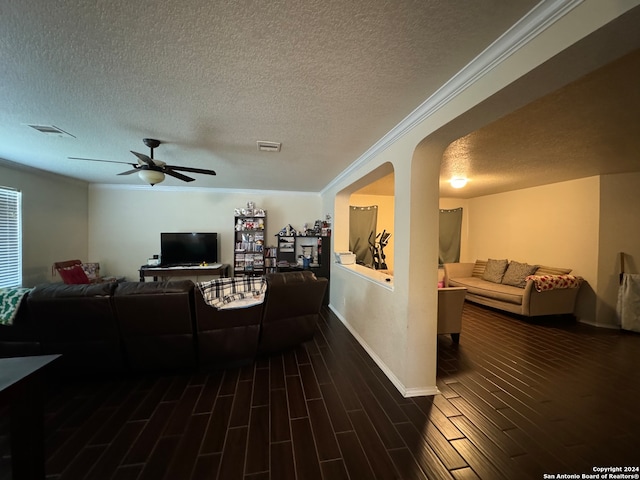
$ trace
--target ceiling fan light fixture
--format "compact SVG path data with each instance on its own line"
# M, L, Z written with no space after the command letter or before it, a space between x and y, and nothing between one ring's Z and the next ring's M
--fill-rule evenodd
M158 171L147 169L143 169L138 172L138 176L144 181L152 186L161 182L164 181L165 177L164 173Z
M452 187L457 189L462 188L467 185L468 179L464 177L453 177L450 181L450 183Z

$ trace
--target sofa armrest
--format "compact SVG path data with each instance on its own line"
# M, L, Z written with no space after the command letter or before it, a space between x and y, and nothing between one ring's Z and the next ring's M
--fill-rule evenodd
M443 265L444 271L444 283L445 287L449 287L449 278L464 278L471 277L475 263L446 263Z
M522 303L522 315L527 316L557 315L564 314L574 314L576 300L580 288L566 288L547 290L540 292L537 291L532 280L528 280L525 286Z

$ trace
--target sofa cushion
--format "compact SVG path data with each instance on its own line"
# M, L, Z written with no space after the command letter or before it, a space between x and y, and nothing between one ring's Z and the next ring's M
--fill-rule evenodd
M476 261L473 268L472 275L473 276L475 277L482 278L483 275L486 268L487 262L488 261L482 260L476 260Z
M524 288L526 284L526 280L527 276L531 275L538 269L538 265L531 265L514 261L510 261L502 279L502 284L515 286L517 287Z
M116 284L112 283L84 284L75 284L75 285L55 283L37 285L29 294L27 299L30 304L32 301L45 302L55 299L62 302L62 299L72 299L85 297L89 298L98 297L108 297L114 294Z
M521 306L524 292L524 289L508 285L499 284L480 279L476 277L466 277L462 278L449 279L449 286L466 287L468 294L476 295L501 301Z
M65 284L89 284L90 281L87 275L83 269L81 265L72 265L74 266L59 269L58 271L60 274Z
M316 330L323 299L328 283L327 278L317 277L309 270L302 271L272 273L266 274L267 287L259 348L259 353L268 353L294 347L312 338Z
M99 280L100 276L100 264L96 262L92 262L88 263L82 263L81 266L82 269L90 281L95 281Z
M71 375L122 370L125 365L118 325L111 299L117 285L112 283L86 284L71 284L51 283L36 286L26 297L30 315L44 354L60 353L64 356L56 363L61 371Z
M572 269L553 267L545 266L539 266L537 270L536 270L534 274L539 276L544 275L565 275L571 273Z
M125 282L118 284L113 297L114 304L130 369L136 372L170 369L194 368L197 362L196 349L192 315L193 311L194 284L190 279L159 282Z
M504 274L508 264L508 259L502 259L498 260L489 258L486 267L481 279L495 283L501 283Z

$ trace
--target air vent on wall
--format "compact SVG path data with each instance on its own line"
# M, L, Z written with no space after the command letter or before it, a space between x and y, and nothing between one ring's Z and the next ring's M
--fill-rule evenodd
M28 124L28 126L38 131L47 135L53 136L73 138L77 138L69 133L57 127L52 125L48 125Z
M277 142L263 141L257 141L257 147L259 151L268 152L280 152L281 148L281 143Z

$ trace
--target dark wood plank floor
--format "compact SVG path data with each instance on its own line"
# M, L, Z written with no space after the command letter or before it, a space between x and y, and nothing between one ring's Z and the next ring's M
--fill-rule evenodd
M593 328L562 318L526 321L467 303L465 307L460 345L453 345L449 337L438 338L438 387L443 394L431 397L403 398L330 310L325 310L315 339L293 351L259 359L255 364L223 371L65 385L53 393L46 407L47 479L242 479L246 480L315 479L542 479L544 473L589 474L595 466L640 466L640 335Z

